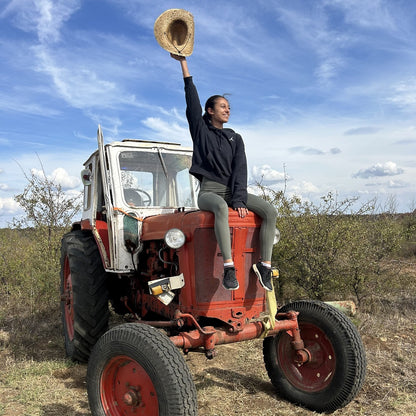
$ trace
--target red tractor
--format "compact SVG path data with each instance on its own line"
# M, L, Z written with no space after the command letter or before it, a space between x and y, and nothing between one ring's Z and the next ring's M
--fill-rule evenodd
M193 149L170 143L127 140L104 145L100 127L98 133L98 149L86 162L82 175L84 186L84 203L82 217L63 238L61 252L61 304L66 353L75 361L88 362L87 389L91 411L94 416L146 415L175 416L197 415L196 389L181 351L204 350L208 358L214 358L216 345L263 338L263 353L266 370L279 395L297 404L319 412L330 412L346 405L355 397L363 384L366 368L366 360L362 341L355 327L345 315L330 305L315 301L297 301L277 309L276 294L262 289L251 267L259 258L258 246L260 219L252 213L242 220L232 209L229 216L233 255L240 287L234 291L225 290L221 284L223 264L213 229L213 213L197 210L196 201L197 183L189 173ZM125 318L126 322L109 328L110 309Z

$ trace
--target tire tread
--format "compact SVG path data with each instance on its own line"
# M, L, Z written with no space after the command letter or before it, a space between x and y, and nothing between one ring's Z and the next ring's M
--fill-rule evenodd
M92 348L101 336L108 328L109 314L108 301L107 278L96 243L91 233L81 230L75 230L68 233L63 237L61 249L61 287L63 283L64 264L66 256L68 258L72 281L74 317L74 338L70 341L66 333L64 314L62 312L65 340L65 346L67 354L73 361L87 362Z

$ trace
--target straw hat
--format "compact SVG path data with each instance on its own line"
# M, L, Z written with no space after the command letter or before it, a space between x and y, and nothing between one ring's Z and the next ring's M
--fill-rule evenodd
M163 49L174 54L182 56L189 56L192 54L194 41L194 23L192 14L186 10L180 9L168 9L156 19L154 26L154 34L157 41Z

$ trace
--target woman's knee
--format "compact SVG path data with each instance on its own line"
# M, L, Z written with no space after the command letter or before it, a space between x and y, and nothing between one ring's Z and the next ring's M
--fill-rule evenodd
M268 203L269 207L268 207L266 215L268 220L276 222L275 221L277 220L278 214L276 209L272 204Z
M248 202L247 200L248 209L254 212L265 220L270 221L275 221L277 218L277 212L274 206L269 202L258 196L252 194L248 194Z
M219 215L224 215L228 216L228 205L224 199L217 195L212 193L205 193L200 195L198 199L198 205L200 209L209 211L213 212L216 216Z
M221 201L219 201L219 202L215 207L214 213L217 219L220 215L223 218L228 218L228 204L223 200Z

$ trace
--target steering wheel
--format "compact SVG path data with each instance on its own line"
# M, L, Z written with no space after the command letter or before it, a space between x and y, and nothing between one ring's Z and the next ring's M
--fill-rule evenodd
M146 191L142 189L137 189L136 187L135 191L139 193L144 195L144 197L142 197L142 202L144 206L150 206L152 201L151 195Z

